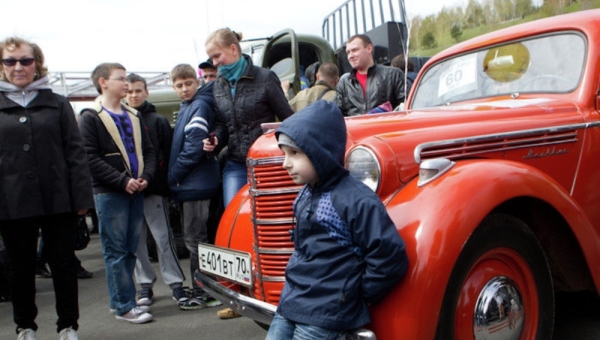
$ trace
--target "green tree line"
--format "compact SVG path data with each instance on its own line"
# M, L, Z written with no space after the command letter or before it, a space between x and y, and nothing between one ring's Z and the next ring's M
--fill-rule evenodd
M410 55L430 56L454 44L491 31L529 21L561 14L600 7L600 0L545 0L541 6L534 5L533 0L469 0L465 7L444 7L436 14L429 15L424 17L416 16L410 19Z

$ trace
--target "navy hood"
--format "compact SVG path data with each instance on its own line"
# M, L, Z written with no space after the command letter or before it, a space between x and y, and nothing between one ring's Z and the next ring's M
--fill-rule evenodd
M199 98L200 98L207 104L211 107L214 107L213 88L214 82L210 82L210 83L204 85L198 88L198 90L196 94L188 101L186 101L182 102L186 105L188 105Z
M344 117L338 106L334 102L319 100L312 103L283 121L275 133L277 138L283 133L291 138L298 146L301 151L305 153L312 163L319 177L320 183L317 185L321 187L349 173L344 167L344 160L347 138L347 132Z

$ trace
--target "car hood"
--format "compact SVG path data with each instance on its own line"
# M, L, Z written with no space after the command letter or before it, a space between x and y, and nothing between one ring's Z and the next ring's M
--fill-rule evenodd
M524 149L532 147L527 144L527 139L542 129L538 134L544 134L549 127L558 127L581 123L583 119L578 107L572 103L551 97L543 98L522 98L514 99L508 97L486 102L471 102L414 111L404 111L362 116L346 117L348 135L347 152L358 146L363 146L373 151L381 162L392 163L399 181L405 183L418 175L419 164L423 159L442 157L454 159L501 157L499 150L509 147L513 149L515 142ZM281 155L272 132L258 139L250 150L248 158L262 158Z

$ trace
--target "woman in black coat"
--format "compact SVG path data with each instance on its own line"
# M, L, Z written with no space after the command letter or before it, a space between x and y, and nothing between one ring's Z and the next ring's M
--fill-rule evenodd
M20 338L35 339L37 308L35 304L35 278L37 243L40 229L53 279L58 317L57 330L63 339L76 339L79 315L76 268L73 264L77 214L81 215L93 206L91 179L81 138L72 108L67 99L52 92L50 87L42 51L37 45L22 39L12 37L0 42L0 231L6 247L10 273L10 286L14 318Z

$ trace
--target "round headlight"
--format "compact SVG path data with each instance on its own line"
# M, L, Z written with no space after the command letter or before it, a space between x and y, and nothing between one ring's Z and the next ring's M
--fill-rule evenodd
M378 188L380 180L380 165L376 157L370 150L363 147L357 147L348 154L346 160L346 167L349 171L351 175L368 186L372 190L376 192Z

